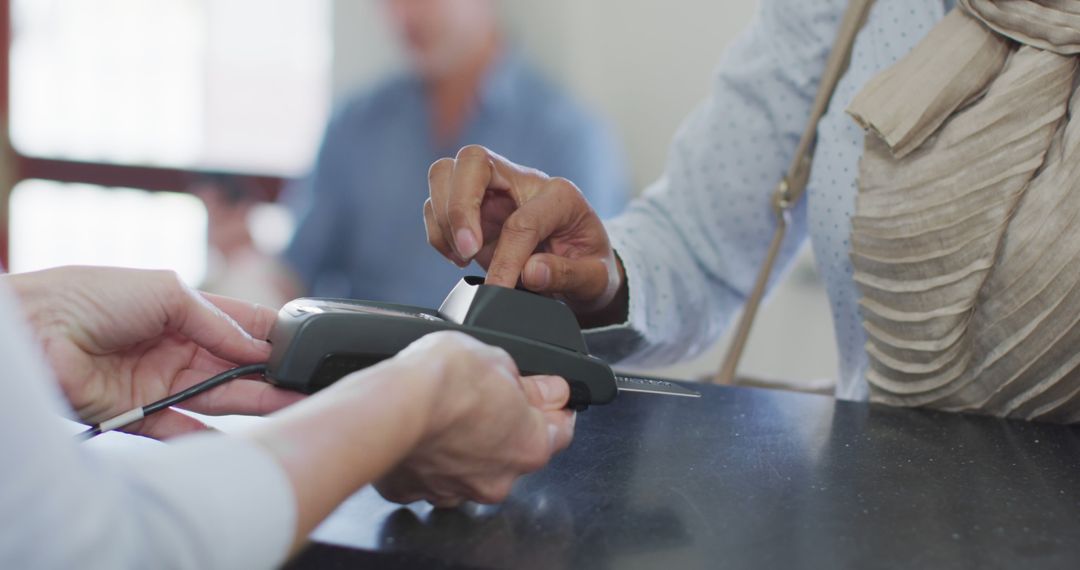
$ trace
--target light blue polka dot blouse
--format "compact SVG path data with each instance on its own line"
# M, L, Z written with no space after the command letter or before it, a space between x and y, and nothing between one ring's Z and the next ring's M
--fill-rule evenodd
M846 4L844 0L764 0L750 28L726 51L718 67L711 96L685 119L672 144L665 172L624 214L608 224L612 242L626 268L630 295L628 323L589 331L586 336L593 352L613 360L636 365L661 365L694 355L717 340L748 296L775 227L770 205L771 193L794 153ZM809 238L828 292L840 354L837 396L846 399L867 398L865 341L849 257L850 218L855 206L857 166L863 147L863 132L844 111L853 97L868 80L906 54L952 6L939 0L877 0L855 42L852 60L819 127L814 166L806 194L793 213L793 223L771 282L781 279L799 247Z

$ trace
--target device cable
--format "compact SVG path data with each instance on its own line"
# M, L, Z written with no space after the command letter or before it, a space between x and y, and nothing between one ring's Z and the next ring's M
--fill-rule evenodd
M76 437L82 440L87 440L106 432L118 429L140 420L154 413L178 404L232 380L246 376L263 374L268 366L264 363L242 366L225 371L187 389L147 405L135 408L95 425L80 433Z

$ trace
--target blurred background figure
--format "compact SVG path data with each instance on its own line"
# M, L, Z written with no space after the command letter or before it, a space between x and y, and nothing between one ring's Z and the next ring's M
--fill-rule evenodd
M386 18L405 51L410 69L348 99L332 117L311 175L286 199L296 209L301 223L284 257L298 279L297 293L358 298L437 307L451 286L467 272L448 263L428 246L423 229L422 205L427 196L427 168L433 161L471 143L488 144L512 159L527 160L549 174L574 179L601 217L617 214L629 197L629 176L615 138L598 120L540 75L506 39L500 30L495 0L382 0Z

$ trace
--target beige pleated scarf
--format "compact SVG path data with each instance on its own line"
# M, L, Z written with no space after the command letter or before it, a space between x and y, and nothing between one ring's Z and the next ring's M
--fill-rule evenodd
M1069 120L1080 107L1076 77L1080 38L1080 0L960 0L960 7L948 14L908 56L864 86L847 111L868 130L860 171L851 251L868 345L871 399L882 402L1059 422L1080 422L1080 120Z

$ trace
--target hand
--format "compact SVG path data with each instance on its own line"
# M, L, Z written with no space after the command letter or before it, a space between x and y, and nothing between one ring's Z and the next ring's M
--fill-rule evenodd
M429 172L430 197L423 206L428 242L447 258L462 267L475 260L488 271L486 283L514 288L520 279L523 286L533 291L552 295L565 301L585 323L604 324L621 321L625 317L626 295L623 270L611 246L602 222L573 183L563 178L552 178L539 171L518 166L483 147L474 145L462 148L455 159L443 158L432 165Z
M389 500L404 503L425 499L445 508L467 500L495 502L506 498L517 476L538 469L571 441L575 415L564 408L570 396L567 382L557 377L521 378L508 354L460 333L442 332L423 337L394 358L352 374L298 404L273 416L248 435L278 461L292 485L298 508L294 548L301 546L313 528L346 498L371 482Z
M275 310L236 300L200 294L183 284L173 272L110 268L70 267L4 277L14 288L69 402L84 422L94 424L138 406L145 405L185 389L236 365L265 362L271 349L265 339L275 319ZM264 414L301 399L301 395L274 388L262 381L238 379L184 402L183 408L206 414ZM200 421L172 410L165 410L123 429L158 439L206 428Z
M564 408L570 395L567 383L559 377L521 377L512 359L503 351L459 333L436 333L417 341L395 359L405 366L426 369L433 367L440 373L426 375L438 379L424 430L417 445L398 466L376 483L376 489L388 500L404 503L425 499L440 507L453 507L465 500L487 503L499 502L508 495L516 477L541 468L556 453L568 446L572 437L575 414Z

